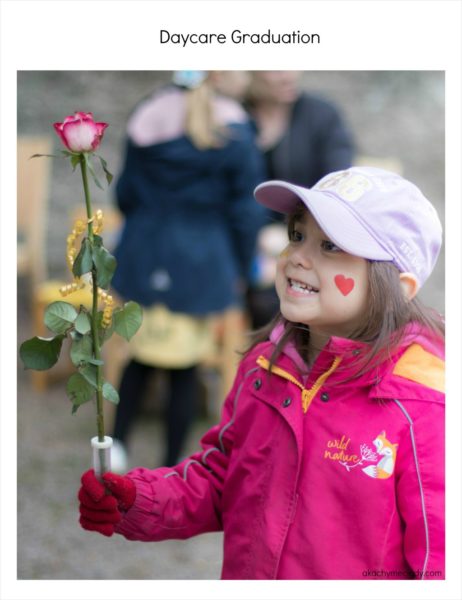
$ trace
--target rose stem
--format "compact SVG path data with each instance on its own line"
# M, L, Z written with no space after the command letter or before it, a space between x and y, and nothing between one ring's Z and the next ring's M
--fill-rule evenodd
M98 297L97 274L95 267L93 263L92 272L92 293L93 297L91 321L91 326L93 342L94 358L99 361L101 358L101 353L98 333L97 314ZM91 199L89 190L86 160L85 156L81 153L80 162L85 197L88 225L88 236L92 250L94 241ZM96 365L97 373L96 407L97 413L97 423L98 441L103 442L105 437L103 407L102 382L102 372L101 365Z

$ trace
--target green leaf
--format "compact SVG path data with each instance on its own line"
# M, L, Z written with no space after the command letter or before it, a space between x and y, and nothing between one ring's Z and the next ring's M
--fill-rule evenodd
M79 370L79 372L91 386L95 389L97 389L97 367L93 365L89 365Z
M90 331L91 329L91 325L89 317L86 312L80 312L77 317L75 321L75 328L77 332L84 335Z
M75 168L80 164L81 159L80 155L71 153L69 153L70 158L73 169L75 172Z
M46 370L52 367L58 360L61 350L62 342L65 337L64 335L59 335L55 337L46 339L38 337L35 337L22 343L20 347L20 357L26 369L42 370Z
M29 157L29 159L40 157L47 157L56 158L60 158L59 156L50 154L34 154Z
M107 163L101 156L97 155L101 163L101 165L106 176L106 179L109 186L112 181L113 177L112 173L108 170L107 165Z
M83 337L82 334L81 334L74 330L76 329L72 329L69 333L70 336L72 340L79 340Z
M70 350L70 357L74 365L78 367L83 363L89 363L93 358L93 345L91 337L88 335L84 335L86 336L82 336L78 339L73 340Z
M123 308L114 312L113 314L114 328L117 334L129 341L138 330L142 322L142 311L140 307L137 303L131 301L125 304Z
M66 302L61 301L57 301L52 303L46 308L44 316L44 323L50 330L56 333L63 333L73 325L78 313L74 306Z
M92 358L93 359L89 359L88 361L91 365L100 366L104 365L104 361L103 360L99 360Z
M96 278L98 286L103 289L109 289L110 283L114 274L117 264L115 257L110 254L104 246L102 246L102 239L99 235L94 237L93 256L93 260L96 270Z
M69 379L66 386L66 392L68 396L73 403L72 414L76 412L79 406L91 400L95 392L91 385L90 385L80 373L74 373Z
M86 236L82 241L80 250L74 262L73 266L72 271L75 276L79 277L91 271L93 266L91 246L89 239Z
M89 155L85 152L84 155L87 167L95 183L99 188L103 190L104 189L98 179L94 170L94 168Z
M103 397L114 404L118 404L119 402L119 395L117 391L109 382L105 382L103 385L102 389Z
M74 156L80 159L81 155L81 153L78 153L67 150L61 150L60 153L67 157L74 157Z

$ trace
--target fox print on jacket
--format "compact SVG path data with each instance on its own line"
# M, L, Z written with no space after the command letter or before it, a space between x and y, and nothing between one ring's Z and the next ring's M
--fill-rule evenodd
M381 479L390 477L393 473L398 444L392 444L386 437L386 433L382 432L373 442L378 454L384 457L375 465L371 465L362 469L364 473L372 477Z

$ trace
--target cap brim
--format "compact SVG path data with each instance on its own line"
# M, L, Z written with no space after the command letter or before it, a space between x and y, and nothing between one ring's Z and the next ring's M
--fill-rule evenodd
M302 188L284 181L268 181L257 186L254 193L256 200L261 204L274 211L287 214L292 212L301 200L313 216L320 227L333 243L346 252L353 255L372 260L392 261L393 258L368 230L367 225L361 222L357 214L334 195L326 191Z

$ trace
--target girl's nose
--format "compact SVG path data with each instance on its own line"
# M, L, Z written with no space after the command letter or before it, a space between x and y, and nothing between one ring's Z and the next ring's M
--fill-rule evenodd
M292 252L290 259L294 266L300 266L306 269L312 269L313 265L310 251L306 244L301 244Z

